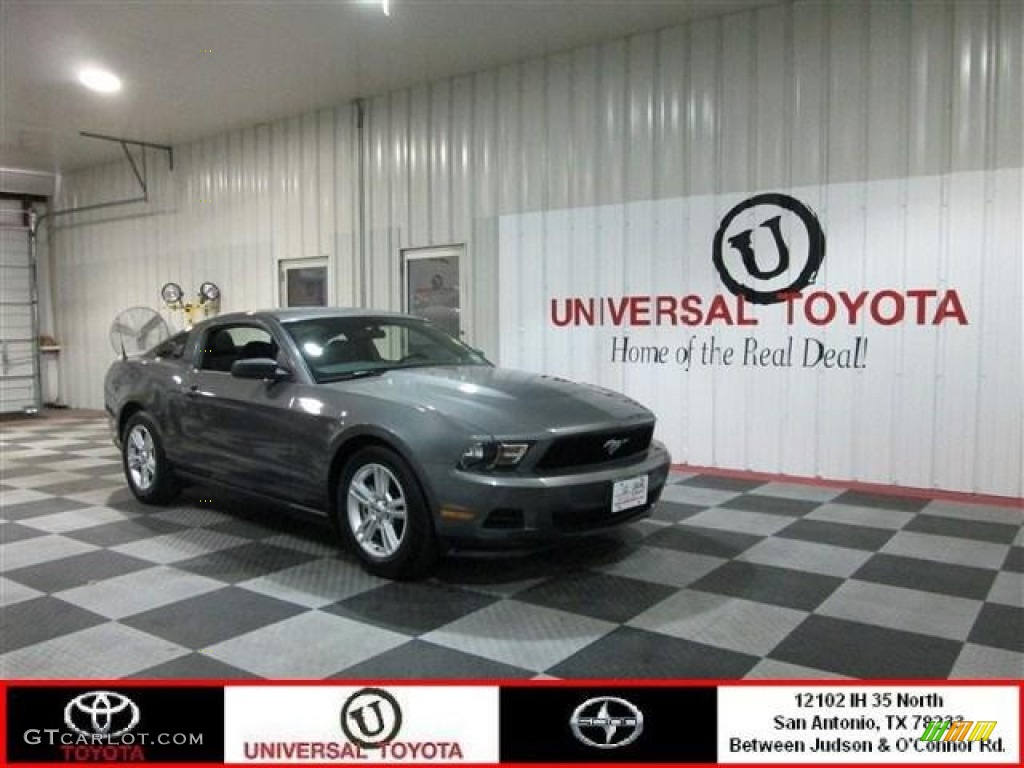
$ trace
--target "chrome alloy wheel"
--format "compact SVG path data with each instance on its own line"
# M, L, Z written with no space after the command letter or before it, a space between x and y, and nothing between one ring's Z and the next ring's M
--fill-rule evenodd
M156 451L152 435L144 424L136 424L130 431L127 437L126 461L132 483L139 491L146 492L153 486L156 478L157 466Z
M350 480L347 492L347 508L348 524L356 541L364 552L376 559L390 558L397 553L405 536L407 524L407 505L404 489L393 471L383 464L367 463L358 468Z

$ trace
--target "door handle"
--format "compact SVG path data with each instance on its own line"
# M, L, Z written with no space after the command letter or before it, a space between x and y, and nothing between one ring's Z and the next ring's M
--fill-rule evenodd
M199 395L199 387L197 384L193 384L186 390L185 394L190 397L195 397Z

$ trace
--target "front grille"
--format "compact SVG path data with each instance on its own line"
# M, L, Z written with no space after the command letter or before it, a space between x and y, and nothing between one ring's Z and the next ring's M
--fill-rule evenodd
M620 430L615 430L569 436L555 440L537 463L536 468L541 471L556 470L580 466L608 463L646 452L651 443L654 427L651 423L643 426ZM610 450L614 445L614 441L625 441L615 451Z

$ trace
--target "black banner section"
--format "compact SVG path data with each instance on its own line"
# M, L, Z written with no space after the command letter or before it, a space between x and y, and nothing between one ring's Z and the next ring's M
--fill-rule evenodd
M224 762L224 696L222 687L88 687L80 686L40 687L14 686L7 690L7 762L132 762Z
M502 687L500 694L500 758L501 762L672 763L716 763L717 692L714 687L589 687Z

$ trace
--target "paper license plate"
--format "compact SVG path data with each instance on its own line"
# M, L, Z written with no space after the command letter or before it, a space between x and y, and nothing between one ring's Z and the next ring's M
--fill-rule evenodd
M644 505L647 501L648 477L645 475L613 483L613 489L611 510L613 514L629 509Z

